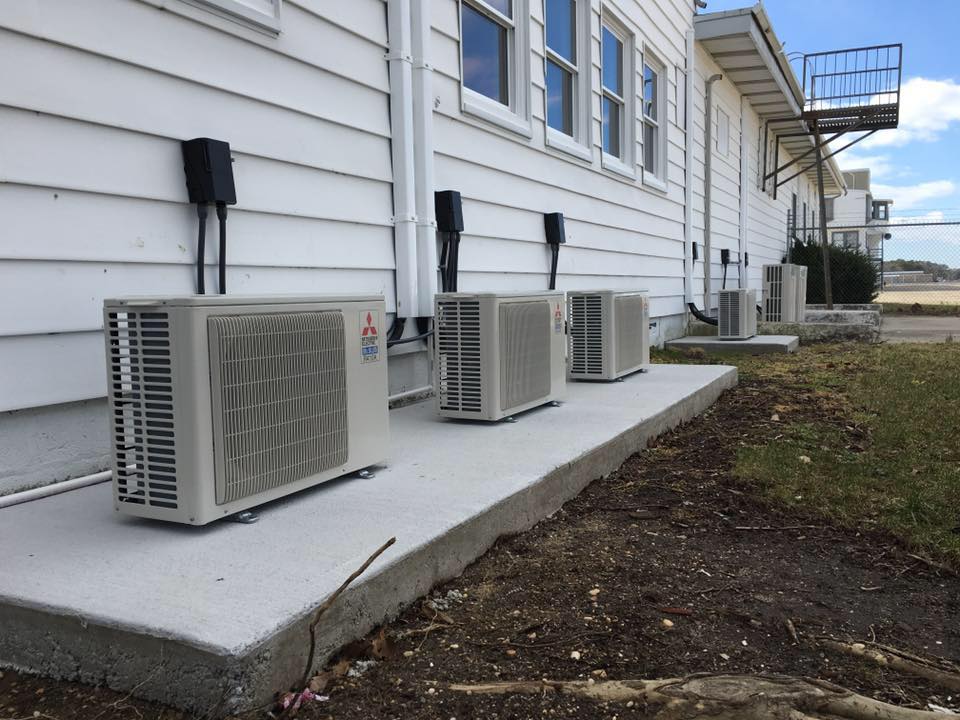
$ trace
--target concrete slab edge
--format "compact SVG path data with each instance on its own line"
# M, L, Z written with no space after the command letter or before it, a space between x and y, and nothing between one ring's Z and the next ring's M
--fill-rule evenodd
M58 616L38 610L0 604L0 657L9 668L54 678L105 686L210 717L218 717L269 704L276 690L291 686L304 671L310 636L307 629L312 613L298 619L261 644L236 656L220 655L173 641L90 624L78 617ZM527 530L560 508L596 479L608 475L652 439L703 412L737 382L737 369L732 367L697 392L551 472L537 482L449 531L446 535L411 551L374 575L364 578L340 597L317 628L317 666L322 665L343 646L393 618L436 585L459 576L466 567L486 552L499 538ZM275 578L264 578L264 592L282 592L282 583Z

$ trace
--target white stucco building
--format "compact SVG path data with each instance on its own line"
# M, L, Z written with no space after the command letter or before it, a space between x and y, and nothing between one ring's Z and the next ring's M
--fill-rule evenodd
M530 290L546 288L549 265L541 214L564 212L568 237L559 259L558 288L644 288L650 291L655 343L685 334L689 303L714 308L723 273L721 249L732 251L727 281L761 289L761 265L784 258L791 202L817 207L815 172L804 172L775 192L764 176L774 154L770 119L798 116L803 96L763 7L696 15L693 0L281 0L39 0L0 4L0 169L0 494L101 470L109 464L101 310L104 298L133 294L188 294L194 291L196 212L187 202L179 141L201 135L230 142L239 203L230 210L228 286L232 294L383 292L389 313L412 319L429 316L437 283L433 191L452 188L463 193L466 228L461 245L460 290ZM398 394L428 387L431 367L425 343L409 343L390 350L390 392ZM826 195L840 195L844 181L832 160L827 166ZM794 137L778 149L781 162L813 141ZM207 243L208 286L215 286L216 243ZM711 252L704 264L705 227L709 223ZM705 266L713 291L704 298Z

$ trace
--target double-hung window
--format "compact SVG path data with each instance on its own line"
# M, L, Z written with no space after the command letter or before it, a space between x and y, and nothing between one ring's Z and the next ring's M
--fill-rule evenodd
M603 163L606 168L633 176L635 138L633 64L633 39L623 26L605 13L601 26L601 115Z
M590 49L589 44L590 0L544 0L545 34L545 73L547 140L549 144L587 159L590 158L589 138L590 128Z
M464 110L514 131L530 136L529 101L529 20L527 0L461 0L461 64Z
M643 128L643 156L644 180L665 189L666 167L666 119L664 109L664 96L663 88L664 66L646 52L643 67L643 108L642 112Z

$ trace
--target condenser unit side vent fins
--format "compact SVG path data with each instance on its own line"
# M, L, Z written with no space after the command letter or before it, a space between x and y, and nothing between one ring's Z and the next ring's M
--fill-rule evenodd
M769 322L781 322L783 318L783 298L784 294L783 281L784 265L766 265L765 269L764 306L764 318Z
M111 425L114 447L113 470L118 503L173 509L178 508L178 491L176 471L176 439L174 429L174 388L171 361L171 337L168 314L161 312L116 311L107 313L107 326Z
M547 396L551 390L551 357L549 352L551 325L551 307L548 301L505 303L500 306L500 318L501 410L522 405Z
M618 373L637 366L644 362L644 342L645 338L644 317L645 298L640 295L626 295L614 297L616 344L616 369Z
M436 343L439 405L442 410L480 413L482 408L482 376L481 353L480 304L477 300L450 300L438 302L435 338Z
M246 498L346 464L348 457L347 387L345 362L343 314L336 311L213 316L208 321L212 389L215 462L217 470L216 503L221 504Z
M740 306L739 299L736 293L731 291L721 291L718 298L719 312L719 336L734 337L741 335L741 327Z
M571 371L578 375L603 375L603 326L602 297L598 295L571 295L569 298L571 319L569 341L570 345Z

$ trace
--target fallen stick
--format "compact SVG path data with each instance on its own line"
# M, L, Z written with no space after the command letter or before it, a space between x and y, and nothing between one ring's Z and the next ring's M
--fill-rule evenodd
M549 680L448 685L450 691L481 695L531 694L539 695L552 693L579 697L600 702L634 702L650 708L658 708L652 717L661 720L694 720L698 718L713 720L769 720L773 717L794 720L937 720L941 714L890 705L858 694L827 682L809 678L767 675L698 674L682 678L653 680L587 681L553 681Z
M869 645L865 643L846 643L823 637L815 639L821 644L837 652L851 656L869 660L878 665L926 679L946 689L956 692L960 692L960 674L939 669L923 660L917 659L888 646L884 649L877 645Z
M735 526L733 529L737 531L790 531L808 529L823 529L823 526L811 525L795 525L793 526Z
M379 548L330 595L318 608L309 626L310 642L308 657L304 673L300 686L306 687L310 679L315 658L316 646L316 628L322 616L353 581L357 579L380 555L396 542L396 538L392 537Z

